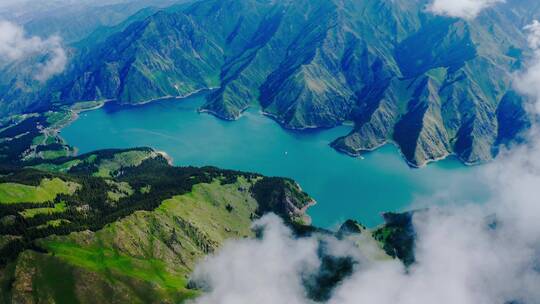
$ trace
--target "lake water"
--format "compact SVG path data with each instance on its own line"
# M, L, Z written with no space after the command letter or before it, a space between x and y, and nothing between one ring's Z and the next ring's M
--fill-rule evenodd
M477 174L478 169L466 167L456 160L446 160L430 165L423 169L411 169L406 164L395 147L389 145L366 155L364 159L346 156L332 149L328 144L335 138L347 134L349 127L340 127L328 130L301 132L292 132L282 129L277 123L254 110L249 111L237 122L224 121L207 114L199 114L196 110L204 101L204 94L181 100L164 100L141 106L121 108L110 106L81 114L81 117L62 131L63 137L83 153L106 148L122 148L148 146L168 153L173 158L176 165L212 166L260 173L270 176L281 176L293 178L319 203L308 211L316 226L332 228L350 218L357 219L369 227L382 223L380 213L388 211L404 211L419 202L437 203L449 195L480 202L488 198L487 186L483 184Z

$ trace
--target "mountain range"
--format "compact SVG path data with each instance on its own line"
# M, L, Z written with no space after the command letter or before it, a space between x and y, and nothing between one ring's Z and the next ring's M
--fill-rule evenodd
M486 10L473 21L433 15L425 9L427 0L319 0L315 1L299 0L206 0L159 9L142 11L111 27L101 27L85 38L70 45L70 63L65 72L44 84L14 85L13 66L8 66L0 82L0 114L46 110L56 105L95 100L113 100L120 104L139 104L167 96L185 96L201 90L214 89L201 110L227 120L237 120L248 107L257 107L288 129L330 128L352 121L354 129L333 142L332 146L339 151L356 156L388 143L396 143L411 166L420 166L453 154L469 165L491 160L501 144L508 144L516 140L530 122L524 111L525 100L512 89L512 78L528 55L526 38L522 28L540 14L540 4L530 0L513 0Z
M318 265L285 264L298 274L299 294L309 303L327 303L360 270L368 275L354 289L366 286L390 295L388 303L411 298L396 285L424 293L427 285L437 300L450 286L449 299L469 300L459 292L462 284L475 296L496 285L508 290L494 292L500 303L525 303L520 294L528 291L521 274L537 276L536 237L527 228L516 228L536 222L518 220L532 215L518 201L533 193L527 186L537 181L532 158L511 158L522 162L512 174L503 177L489 189L523 173L526 186L510 187L522 194L515 199L503 192L492 192L511 204L489 210L487 219L473 207L462 209L471 215L455 222L452 217L422 217L427 210L383 214L384 223L369 228L354 220L338 223L334 230L313 226L307 212L316 201L292 179L209 167L175 167L167 153L144 147L93 151L81 155L61 137L61 130L81 114L109 103L136 106L161 98L186 96L202 90L210 91L200 110L226 120L239 120L246 109L255 107L287 129L302 130L351 125L350 132L331 142L332 148L355 157L388 143L396 144L411 167L418 167L453 154L468 165L490 161L502 146L525 140L521 135L533 122L525 110L528 100L513 89L514 75L524 68L531 54L522 28L540 15L540 3L536 0L508 0L486 9L475 20L438 16L426 10L429 0L204 0L191 2L170 0L114 0L96 1L52 0L49 6L31 8L27 0L18 5L0 8L0 18L24 25L26 32L19 41L60 49L60 38L68 60L64 70L45 81L34 76L55 53L16 57L12 62L0 56L0 303L190 303L213 290L193 274L200 266L229 249L255 242L263 245L267 236L256 223L269 215L285 225L287 242L282 245L270 234L271 246L262 249L264 272L275 271L274 257L283 255L284 260L298 260L290 249L311 250ZM235 252L232 263L225 266L228 281L235 278L234 264L259 257ZM263 279L263 284L242 286L266 298L274 295L259 287L270 282ZM377 270L379 264L384 273L396 267L397 284ZM240 275L251 281L262 280L248 267ZM392 178L386 176L384 187L392 189ZM436 246L436 258L430 257L429 246ZM338 196L339 192L329 184L320 183ZM446 201L446 191L432 200ZM286 254L281 254L277 247L289 247ZM443 171L444 184L453 185ZM500 272L495 284L488 278ZM430 296L414 298L427 303ZM279 299L288 293L275 290ZM444 268L431 267L442 260ZM435 234L426 233L426 228L435 228ZM496 172L509 171L504 164ZM448 263L450 256L461 263ZM435 285L424 284L435 277ZM453 214L450 207L440 211ZM366 197L356 199L370 203Z

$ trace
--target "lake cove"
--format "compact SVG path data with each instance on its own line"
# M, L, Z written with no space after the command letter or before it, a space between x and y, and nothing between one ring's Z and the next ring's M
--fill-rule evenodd
M277 123L254 110L248 111L240 120L233 122L224 121L207 114L201 114L196 111L204 101L204 93L181 100L163 100L135 107L106 106L100 109L82 113L77 120L62 130L63 137L83 153L99 149L149 146L168 153L176 165L211 166L261 173L265 175L290 177L298 182L318 203L308 211L316 226L332 228L350 218L358 220L368 226L379 225L382 220L380 213L388 211L404 211L417 201L436 203L437 199L424 199L434 197L443 200L446 195L481 202L489 198L487 187L477 175L478 168L465 166L455 159L449 159L432 164L422 169L410 169L394 146L388 145L374 152L366 154L364 158L353 158L337 152L328 145L332 140L347 133L350 128L345 126L327 130L295 132L284 130Z

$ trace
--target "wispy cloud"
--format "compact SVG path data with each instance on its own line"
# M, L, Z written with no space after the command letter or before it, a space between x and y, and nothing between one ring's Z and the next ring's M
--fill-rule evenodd
M505 2L505 0L434 0L428 7L428 11L438 15L461 18L466 19L472 19L476 17L481 11L489 7L499 3Z
M23 28L13 23L5 21L0 21L0 62L9 63L40 56L45 58L43 62L38 64L36 74L33 76L40 81L46 81L52 76L63 72L67 63L67 56L62 44L61 38L57 36L52 36L45 39L36 36L32 37L27 36Z
M417 262L407 271L397 260L382 260L372 259L368 256L358 256L360 251L346 246L336 240L332 246L345 248L345 254L349 254L359 261L353 274L338 286L327 303L334 304L374 303L381 304L482 304L537 303L540 298L540 274L538 266L540 261L540 137L536 125L530 132L527 144L503 153L492 163L481 168L481 176L491 187L491 201L481 205L461 202L455 199L453 204L435 207L414 216L414 225L417 236L415 254ZM199 304L214 303L291 303L308 304L313 302L306 297L306 292L301 283L306 271L314 271L321 262L316 254L315 238L295 239L279 220L264 218L261 223L267 232L262 240L246 240L230 243L221 251L201 264L196 273L196 278L206 283L207 293L194 302ZM530 115L540 114L540 22L535 21L524 29L529 35L529 44L536 55L526 64L526 68L516 76L515 87L531 100Z
M198 267L193 276L193 280L204 283L208 292L196 301L196 303L212 303L231 304L248 303L271 304L280 303L297 304L306 303L301 279L302 273L317 268L319 264L317 253L317 242L313 239L294 239L290 231L277 216L272 215L263 218L255 224L257 229L264 229L264 238L260 240L247 240L230 243L223 248L218 255L209 257L205 262Z
M533 56L528 64L526 69L516 74L514 81L517 90L526 95L530 96L533 101L531 104L532 108L528 110L540 115L540 102L533 102L539 100L540 100L540 21L535 20L523 29L528 32L528 43L530 48L533 52Z

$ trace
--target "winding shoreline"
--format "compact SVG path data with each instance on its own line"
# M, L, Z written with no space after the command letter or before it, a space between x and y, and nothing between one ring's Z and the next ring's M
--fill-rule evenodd
M430 164L444 160L450 157L454 157L465 166L477 166L484 162L468 162L461 158L456 153L447 153L440 157L426 160L420 164L415 163L406 158L398 144L392 140L386 139L383 143L367 150L359 150L353 152L334 146L332 141L327 145L337 152L355 158L364 159L363 154L370 153L390 144L396 147L401 157L411 169L420 169L424 168ZM350 124L341 123L331 127L308 126L301 128L292 128L287 126L279 119L277 115L270 113L261 109L259 113L278 123L283 130L291 132L303 132L332 129L339 126L350 126ZM217 87L198 89L192 92L179 96L164 96L148 100L134 104L119 104L120 107L136 107L146 105L154 102L167 100L169 99L178 101L189 98L197 94L207 91L212 91L218 89ZM80 113L100 109L110 102L114 102L115 98L101 101L85 101L88 102L97 102L101 103L91 108L74 109L70 109L72 116L65 124L56 127L52 129L58 135L61 130L79 118ZM239 120L250 107L249 105L240 110L240 114L233 117L226 117L215 111L204 108L197 109L197 113L203 113L211 115L221 120L231 122ZM77 147L73 147L75 151Z

